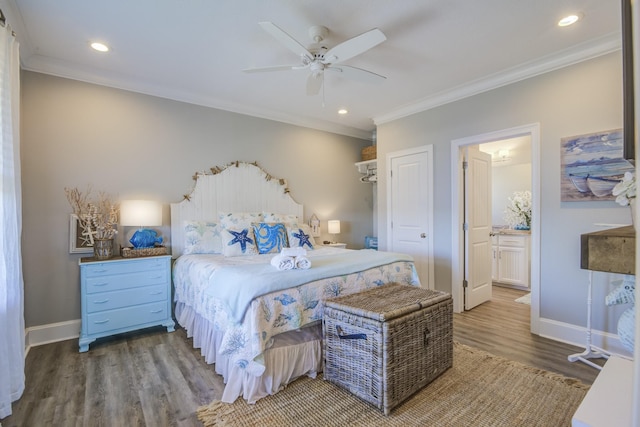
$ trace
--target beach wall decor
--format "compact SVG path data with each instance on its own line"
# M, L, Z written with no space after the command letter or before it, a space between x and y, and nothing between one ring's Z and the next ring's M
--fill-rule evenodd
M561 138L561 202L588 201L613 201L612 189L623 177L625 172L635 170L634 166L627 160L623 158L623 129L617 129L581 135Z

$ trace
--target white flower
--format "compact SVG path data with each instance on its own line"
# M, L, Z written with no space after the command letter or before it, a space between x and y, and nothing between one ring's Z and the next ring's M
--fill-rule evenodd
M513 229L518 226L531 227L531 214L532 210L531 193L530 191L515 191L513 196L508 198L510 203L504 213L505 214L504 219Z
M623 179L617 184L615 186L612 191L612 195L617 197L616 198L615 202L622 206L626 206L629 205L631 200L636 198L636 187L635 174L632 172L625 172Z

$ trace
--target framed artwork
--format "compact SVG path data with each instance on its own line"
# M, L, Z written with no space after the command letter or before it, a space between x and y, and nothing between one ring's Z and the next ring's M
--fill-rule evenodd
M588 134L561 138L561 201L565 202L582 201L612 201L616 199L612 194L613 187L621 180L625 172L634 170L633 164L623 158L623 148L624 142L622 129L618 129Z
M88 238L84 234L84 229L81 224L77 215L73 214L70 214L69 223L69 227L70 231L69 236L69 253L93 253L93 246Z

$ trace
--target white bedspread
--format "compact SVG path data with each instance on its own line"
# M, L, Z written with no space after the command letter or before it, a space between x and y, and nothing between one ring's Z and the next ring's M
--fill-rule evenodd
M241 322L236 321L223 302L207 292L211 278L215 271L226 265L268 264L273 254L235 257L225 257L221 255L190 255L182 256L174 263L173 276L175 291L175 300L191 307L198 314L209 321L215 328L224 332L224 337L218 352L230 357L236 365L253 375L259 376L265 371L261 356L265 349L269 347L271 339L275 335L302 327L318 321L322 318L323 306L322 301L327 298L353 293L390 282L396 282L419 286L419 280L412 261L398 261L374 267L367 270L313 281L309 283L291 288L268 293L252 300L245 316ZM320 248L307 253L314 266L314 258L349 251L344 249L330 248ZM209 364L216 360L207 360Z
M215 270L210 279L210 284L205 291L206 294L223 301L236 322L241 322L252 300L260 296L298 286L318 280L360 272L383 265L387 265L399 261L413 261L412 257L408 255L382 251L368 250L346 251L342 253L317 256L313 257L313 268L307 269L277 270L271 263L267 264L263 263L239 266L228 266Z

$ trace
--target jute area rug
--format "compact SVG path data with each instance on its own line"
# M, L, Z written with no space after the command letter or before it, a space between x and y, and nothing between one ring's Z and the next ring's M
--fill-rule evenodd
M454 360L452 368L397 407L386 417L378 409L319 377L315 379L304 377L295 381L279 393L262 399L252 406L241 398L231 405L215 401L198 409L198 418L206 426L416 426L526 426L557 427L571 425L571 419L589 387L577 380L517 363L461 344L456 343L454 347Z

